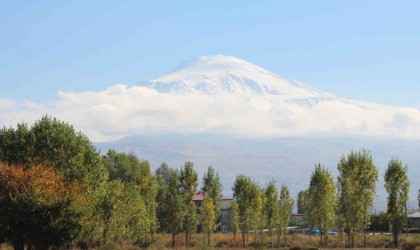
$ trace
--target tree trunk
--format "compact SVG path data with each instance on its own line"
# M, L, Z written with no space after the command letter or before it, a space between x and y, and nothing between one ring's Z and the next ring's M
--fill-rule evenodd
M246 239L245 238L246 236L244 231L241 232L242 236L242 245L244 249L246 246Z
M271 248L273 249L274 248L273 239L273 229L272 228L270 229L271 233Z
M287 233L288 235L287 227L284 232L284 245L286 248L287 244Z
M188 238L189 234L187 229L185 232L185 247L188 248L189 248L189 244L190 246L189 241L189 236Z
M25 246L24 239L23 235L17 235L16 239L13 244L14 249L17 250L24 250L24 244Z
M176 245L176 236L175 238L176 234L174 233L172 233L172 248L175 249Z
M320 234L320 246L322 249L323 245L323 239L322 235L323 233L321 229Z
M394 246L397 250L398 246L398 223L397 225L398 221L396 219L394 222L393 234L393 238Z

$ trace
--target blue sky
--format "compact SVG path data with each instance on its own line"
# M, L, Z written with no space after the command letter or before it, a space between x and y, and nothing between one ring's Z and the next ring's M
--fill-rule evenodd
M54 1L10 1L0 0L0 98L45 102L56 99L58 90L79 92L86 90L98 91L118 83L131 85L166 74L183 61L203 55L223 54L235 56L256 64L288 79L297 80L342 97L364 100L387 104L420 108L420 72L420 62L419 1L205 1L113 1L97 0Z

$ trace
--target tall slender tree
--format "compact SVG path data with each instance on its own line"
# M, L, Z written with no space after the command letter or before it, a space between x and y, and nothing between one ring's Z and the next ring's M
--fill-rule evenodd
M277 186L274 180L271 180L265 189L265 194L266 200L265 207L264 211L267 222L267 226L270 233L271 245L272 249L274 247L273 234L273 230L276 226L276 222L278 215L278 208L279 210L278 201L278 193Z
M248 241L248 233L252 228L254 224L254 213L252 204L254 203L256 191L258 187L255 182L248 177L244 175L238 175L235 180L235 182L233 187L234 197L236 201L238 208L238 215L240 223L240 228L242 239L242 243L243 247L247 247Z
M254 217L253 221L254 221L253 225L254 227L254 237L255 245L259 245L261 248L261 246L263 239L263 231L265 227L266 223L266 219L264 211L266 199L263 190L258 186L257 185L254 191L255 192L253 202L251 205L253 208L254 214L253 212Z
M222 196L222 185L220 181L220 177L217 171L211 166L209 166L207 170L204 174L202 180L202 185L201 190L205 195L206 197L210 197L211 202L213 202L214 213L216 218L215 222L214 220L215 225L213 225L213 231L216 227L217 220L220 219L220 215L221 209L220 211Z
M169 232L171 231L168 224L170 214L168 214L168 203L167 203L169 192L168 194L170 175L176 174L176 170L169 167L166 163L162 163L160 167L155 171L155 179L157 183L156 207L156 216L159 223L159 232Z
M180 183L178 171L173 171L175 172L171 172L169 179L167 195L165 196L166 200L167 208L166 212L169 216L166 217L168 221L167 224L172 236L172 247L175 248L177 244L176 240L178 236L179 232L181 232L183 227L185 206L183 198L180 189Z
M232 213L232 222L231 226L232 232L234 234L234 238L236 241L236 237L237 233L240 229L240 221L239 212L238 203L234 200L231 205Z
M214 206L214 202L213 202L211 197L207 196L203 199L203 203L201 209L201 214L202 220L201 218L203 228L203 232L207 239L207 244L210 245L211 243L211 236L215 227L216 217Z
M277 226L278 239L278 243L280 243L280 239L282 235L284 239L284 246L286 246L287 242L287 226L288 226L291 219L291 216L294 205L294 201L290 196L289 190L287 186L286 185L282 185L280 191L279 200L279 204Z
M321 247L326 246L326 240L329 231L332 227L334 223L335 218L336 198L336 192L334 182L332 177L328 170L324 167L319 164L316 165L311 177L310 184L308 190L308 199L309 207L311 208L308 212L312 222L314 226L320 228L320 243ZM323 239L323 235L327 236Z
M398 248L398 235L405 221L404 219L405 217L406 204L408 200L408 193L410 185L407 175L407 166L402 164L400 160L394 158L389 161L387 169L385 173L385 188L388 193L387 214L388 219L393 237L393 243L395 248Z
M363 232L365 237L365 228L368 223L371 214L370 212L373 205L373 201L376 190L376 183L378 176L378 171L374 164L370 152L367 150L363 149L359 151L353 151L346 157L342 157L338 164L338 170L339 172L337 188L338 188L339 204L338 210L341 222L347 235L347 247L353 248L355 245L355 235ZM364 236L364 246L366 241Z
M419 188L418 195L418 199L417 197L418 200L418 204L420 209L420 190Z
M306 210L305 203L305 197L307 194L307 190L303 190L298 193L297 202L297 213L300 214L305 214Z
M190 245L191 239L191 234L196 231L198 224L197 208L193 201L193 198L197 191L198 181L198 176L195 170L192 162L187 161L181 169L179 178L181 186L181 193L185 207L184 216L184 222L183 222L185 234L186 244L187 249Z

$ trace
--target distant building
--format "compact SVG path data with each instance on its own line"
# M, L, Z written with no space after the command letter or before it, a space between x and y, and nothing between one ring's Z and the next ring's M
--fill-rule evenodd
M228 198L224 197L221 199L220 208L220 216L218 219L218 226L217 230L221 232L230 232L231 230L232 215L231 204L233 200L232 198ZM193 198L193 202L197 205L197 209L199 209L200 208L205 197L205 194L202 192L198 192Z
M420 212L418 212L408 215L409 227L412 228L420 228Z

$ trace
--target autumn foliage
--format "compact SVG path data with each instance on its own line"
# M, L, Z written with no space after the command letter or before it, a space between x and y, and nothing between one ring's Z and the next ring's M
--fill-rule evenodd
M35 249L45 249L53 246L58 247L76 237L80 227L78 223L79 215L72 209L73 199L69 186L78 187L72 184L66 185L61 174L54 169L40 165L29 167L0 164L0 209L1 213L0 220L0 235L7 241L12 242L14 249L23 249L25 244Z
M3 164L0 164L0 199L2 200L6 199L15 200L17 195L26 194L35 197L41 204L52 204L56 202L65 195L66 191L62 176L53 169L39 165L34 167L14 166L7 166Z

